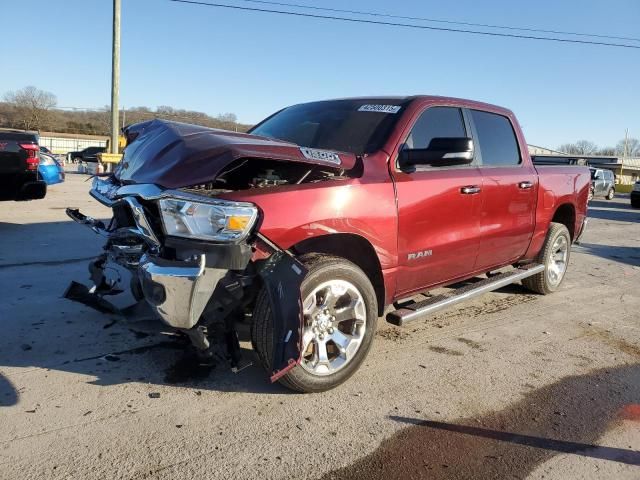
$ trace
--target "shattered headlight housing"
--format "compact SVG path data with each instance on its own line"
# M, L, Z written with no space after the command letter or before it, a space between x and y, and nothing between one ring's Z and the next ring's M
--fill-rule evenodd
M179 198L164 198L159 200L159 203L164 230L167 235L221 242L233 242L245 239L257 221L258 211L255 205L248 203L216 200L209 203Z

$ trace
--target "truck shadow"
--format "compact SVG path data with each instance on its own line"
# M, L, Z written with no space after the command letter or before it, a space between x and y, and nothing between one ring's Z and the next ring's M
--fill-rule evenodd
M63 298L63 293L71 281L88 281L87 260L100 253L100 238L87 229L68 221L29 224L0 222L0 289L3 301L0 305L0 321L4 332L0 339L0 367L14 367L50 369L92 377L90 383L103 386L135 382L197 389L270 394L281 394L290 392L278 384L271 384L267 374L258 363L253 351L243 342L242 352L245 368L237 374L232 373L228 361L219 358L211 365L203 366L191 355L187 339L173 335L165 335L138 329L138 325L119 322L113 315L103 314ZM0 374L0 406L14 405L18 400L18 393L9 381ZM12 380L19 383L21 377L19 372Z
M234 375L227 360L219 358L203 363L195 354L186 338L172 335L150 334L134 330L109 327L109 341L100 340L102 332L95 331L95 354L74 356L74 348L65 341L56 341L52 332L47 350L53 349L55 354L47 358L37 355L30 355L32 349L15 356L12 362L3 354L0 358L0 366L36 367L49 370L57 370L92 377L88 383L100 386L109 386L135 382L201 390L271 394L283 394L289 392L278 384L271 384L267 375L256 361L253 351L242 347L243 366L247 367ZM1 392L9 391L10 384L4 385L0 376L0 405L4 405ZM11 405L17 401L17 396L8 399ZM96 327L104 331L104 326Z
M10 381L7 378L0 374L0 407L6 407L11 406L17 404L19 396L17 391Z
M598 441L609 429L623 426L622 421L633 422L626 427L636 429L640 416L640 364L629 364L618 367L596 370L585 375L567 377L555 383L530 392L521 400L502 410L479 417L463 419L454 423L431 419L390 416L392 420L409 425L387 440L372 454L343 469L332 472L324 477L328 479L366 478L370 480L394 478L427 478L434 479L457 478L525 478L544 462L559 454L570 454L585 458L609 461L631 466L640 466L640 452L631 449L610 447L598 445ZM564 462L572 458L565 457Z
M588 217L611 221L632 222L640 222L640 210L632 208L627 196L624 202L625 203L602 200L594 200L589 203L588 213Z
M620 246L615 246L598 244L586 243L583 242L579 245L575 245L571 248L573 253L579 253L596 256L617 262L627 264L633 266L640 266L640 248L636 247Z
M75 224L70 220L64 221L27 224L0 222L0 270L4 267L21 266L40 263L61 264L71 261L83 260L94 257L100 253L101 249L99 237L88 229Z

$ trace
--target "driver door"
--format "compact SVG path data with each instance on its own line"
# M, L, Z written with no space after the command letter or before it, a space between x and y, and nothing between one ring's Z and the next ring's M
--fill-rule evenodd
M482 175L474 162L468 165L443 167L417 166L413 170L401 169L396 165L392 172L396 187L398 210L398 238L399 270L397 278L397 293L401 295L421 290L459 278L473 272L480 243L480 217L482 194ZM427 148L432 139L446 137L472 137L460 108L439 106L427 108L419 115L405 141L404 148L417 149Z

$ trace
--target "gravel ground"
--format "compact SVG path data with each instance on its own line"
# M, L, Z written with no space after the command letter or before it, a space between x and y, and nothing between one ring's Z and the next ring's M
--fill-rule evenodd
M71 280L87 280L86 259L100 252L101 238L67 220L63 207L75 206L100 219L110 214L87 195L86 176L68 174L67 183L52 187L45 201L0 204L0 325L0 479L78 478L245 478L250 479L337 478L640 478L640 444L640 211L630 210L628 197L594 201L590 210L591 222L582 246L574 248L567 279L561 292L544 297L528 293L516 284L401 330L383 323L366 363L350 381L332 392L301 396L269 383L258 365L234 374L222 365L211 371L189 369L181 353L182 341L175 337L148 333L60 297Z

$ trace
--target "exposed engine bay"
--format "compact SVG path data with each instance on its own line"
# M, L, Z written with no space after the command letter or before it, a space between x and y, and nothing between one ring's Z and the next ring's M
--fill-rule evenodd
M311 183L325 180L346 178L346 172L342 170L329 169L316 166L261 159L262 160L240 159L231 164L220 173L212 184L212 188L226 188L230 190L241 190L249 188L263 188L306 183Z
M214 181L204 184L181 188L182 191L209 196L236 191L251 189L268 188L319 182L332 180L337 181L346 179L356 174L356 171L333 170L315 166L311 166L273 160L255 159L241 159L231 164L220 173Z

